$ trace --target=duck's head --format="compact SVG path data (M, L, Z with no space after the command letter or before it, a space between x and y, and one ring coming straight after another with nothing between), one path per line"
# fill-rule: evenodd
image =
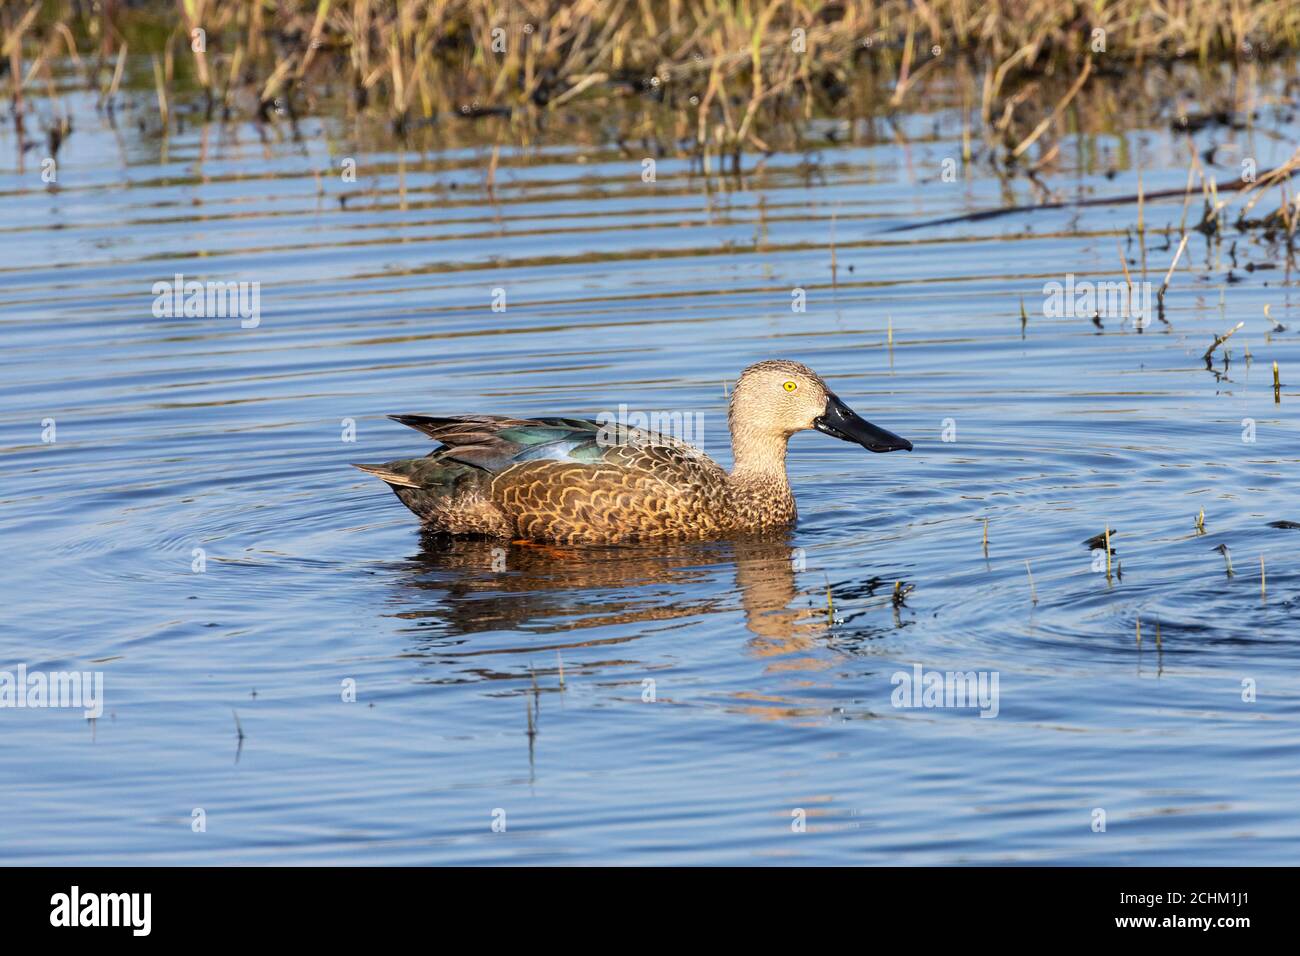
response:
M858 443L870 451L879 453L913 449L910 442L861 418L829 389L819 375L802 364L787 360L768 360L750 366L742 372L732 395L729 413L733 434L739 429L787 438L800 430L814 429L842 440Z

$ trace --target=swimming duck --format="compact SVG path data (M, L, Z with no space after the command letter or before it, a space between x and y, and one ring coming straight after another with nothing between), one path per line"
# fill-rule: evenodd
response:
M728 414L735 465L729 474L703 452L671 436L625 425L568 418L524 419L490 415L439 416L418 414L389 416L442 444L425 457L354 466L382 479L429 530L454 535L559 543L604 543L667 538L701 538L774 529L794 523L797 510L784 465L789 437L811 428L877 452L913 449L908 441L859 417L808 367L789 360L767 360L745 368L732 392Z

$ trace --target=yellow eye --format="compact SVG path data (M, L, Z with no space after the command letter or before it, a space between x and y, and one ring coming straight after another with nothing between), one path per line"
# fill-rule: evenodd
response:
M797 388L797 384L793 381L787 381L783 383L783 388L788 392L794 392Z

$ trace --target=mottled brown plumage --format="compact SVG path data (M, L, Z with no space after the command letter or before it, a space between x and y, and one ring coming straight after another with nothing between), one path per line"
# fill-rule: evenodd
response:
M797 514L785 467L786 442L796 432L811 427L879 452L912 447L909 443L860 419L839 400L810 368L791 361L772 359L745 369L732 395L729 416L735 463L730 475L699 450L670 436L616 424L564 418L523 419L483 415L444 417L421 415L392 416L442 444L426 457L356 467L382 478L430 530L456 535L577 543L712 537L773 529L792 524Z

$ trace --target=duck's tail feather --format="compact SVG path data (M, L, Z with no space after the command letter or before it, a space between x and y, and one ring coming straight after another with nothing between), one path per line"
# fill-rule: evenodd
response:
M385 465L369 464L353 464L353 467L380 478L392 487L399 487L419 489L422 485L417 480L397 472Z

